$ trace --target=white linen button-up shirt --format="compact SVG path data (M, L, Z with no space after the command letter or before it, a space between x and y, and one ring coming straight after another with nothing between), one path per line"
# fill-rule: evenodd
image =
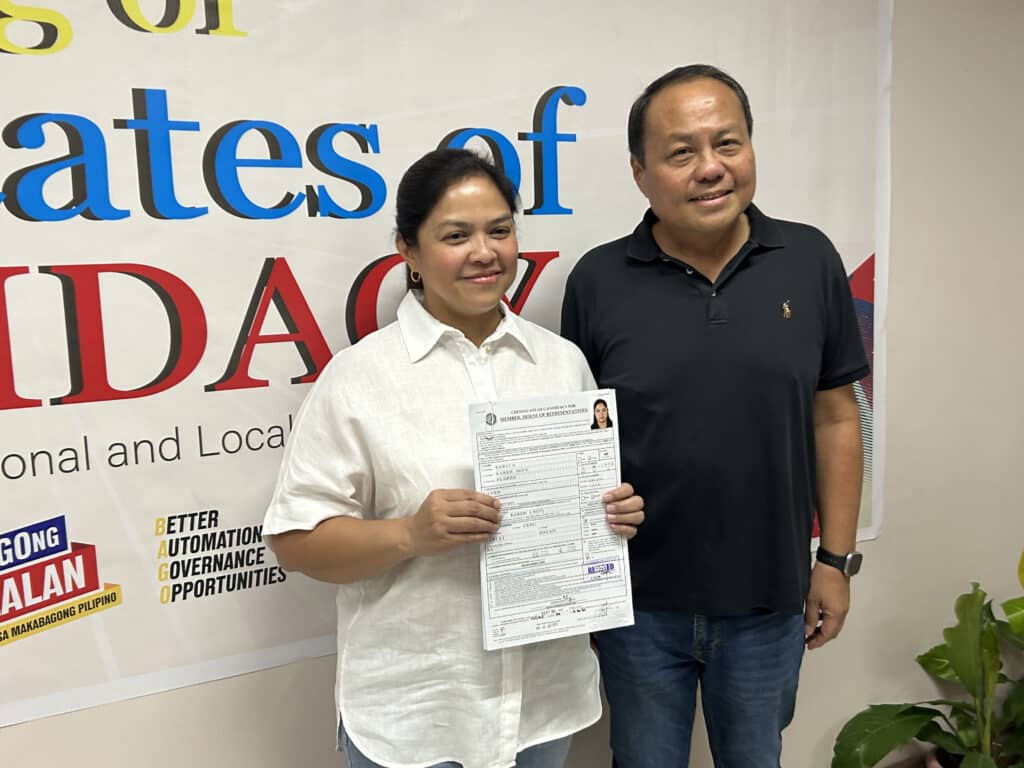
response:
M600 718L597 662L584 635L489 652L483 650L478 544L440 555L414 558L372 578L338 588L337 705L347 733L361 753L388 768L418 768L453 760L469 768L500 768L513 765L517 751L574 733ZM437 321L423 308L416 293L410 292L400 304L397 321L338 353L320 375L298 412L263 529L264 535L314 528L319 522L340 514L362 519L397 518L414 514L431 489L474 487L468 403L591 390L595 385L582 353L568 341L507 311L496 330L478 349L458 331Z

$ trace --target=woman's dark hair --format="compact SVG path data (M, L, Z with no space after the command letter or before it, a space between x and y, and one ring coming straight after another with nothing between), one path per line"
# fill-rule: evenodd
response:
M405 173L399 183L396 196L396 233L406 244L416 246L419 229L443 196L452 185L471 177L483 177L492 181L515 215L518 210L518 194L513 184L490 160L470 150L445 148L429 152L414 163ZM411 282L407 268L407 287L419 287Z
M599 404L604 405L607 412L608 408L606 401L603 399L598 399L594 401L593 409L596 413L596 409ZM595 413L591 427L591 429L600 429ZM607 427L613 427L613 422L610 416L610 410L606 419Z
M644 167L645 118L650 102L657 93L670 86L704 78L717 80L731 89L738 98L743 112L748 134L752 137L753 120L749 100L743 88L738 81L720 69L711 65L695 64L675 68L654 80L634 102L630 111L627 124L627 135L630 154Z

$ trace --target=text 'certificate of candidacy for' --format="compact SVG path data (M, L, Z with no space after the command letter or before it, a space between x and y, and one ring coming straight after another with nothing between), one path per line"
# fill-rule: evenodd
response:
M614 390L599 390L577 394L470 405L476 489L500 500L502 519L498 532L480 551L484 649L491 650L634 624L627 541L611 531L606 520L603 493L619 486L621 473Z

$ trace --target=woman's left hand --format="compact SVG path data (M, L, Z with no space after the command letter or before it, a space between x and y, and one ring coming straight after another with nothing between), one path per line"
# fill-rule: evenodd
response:
M636 535L638 526L644 521L644 502L642 497L635 494L632 486L628 483L624 483L603 495L607 520L611 529L616 533L629 539Z

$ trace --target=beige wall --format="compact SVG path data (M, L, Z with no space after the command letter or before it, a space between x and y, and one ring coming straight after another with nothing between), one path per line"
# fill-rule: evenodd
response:
M1016 392L1024 378L1021 314L1024 261L1018 230L1019 186L1024 175L1024 102L1024 3L1017 0L895 0L894 36L892 249L889 312L888 442L884 500L886 520L880 540L867 544L865 572L856 579L853 612L840 641L807 657L795 722L786 733L784 763L788 768L827 767L833 738L844 719L868 702L932 696L935 688L911 660L940 639L940 628L951 621L953 598L974 579L1002 598L1015 592L1013 568L1024 542L1024 409ZM47 766L143 765L151 768L226 766L341 766L330 746L333 659L321 659L13 727L0 731L0 753L8 760ZM607 765L604 723L578 738L569 766ZM709 768L706 746L697 740L692 768Z

